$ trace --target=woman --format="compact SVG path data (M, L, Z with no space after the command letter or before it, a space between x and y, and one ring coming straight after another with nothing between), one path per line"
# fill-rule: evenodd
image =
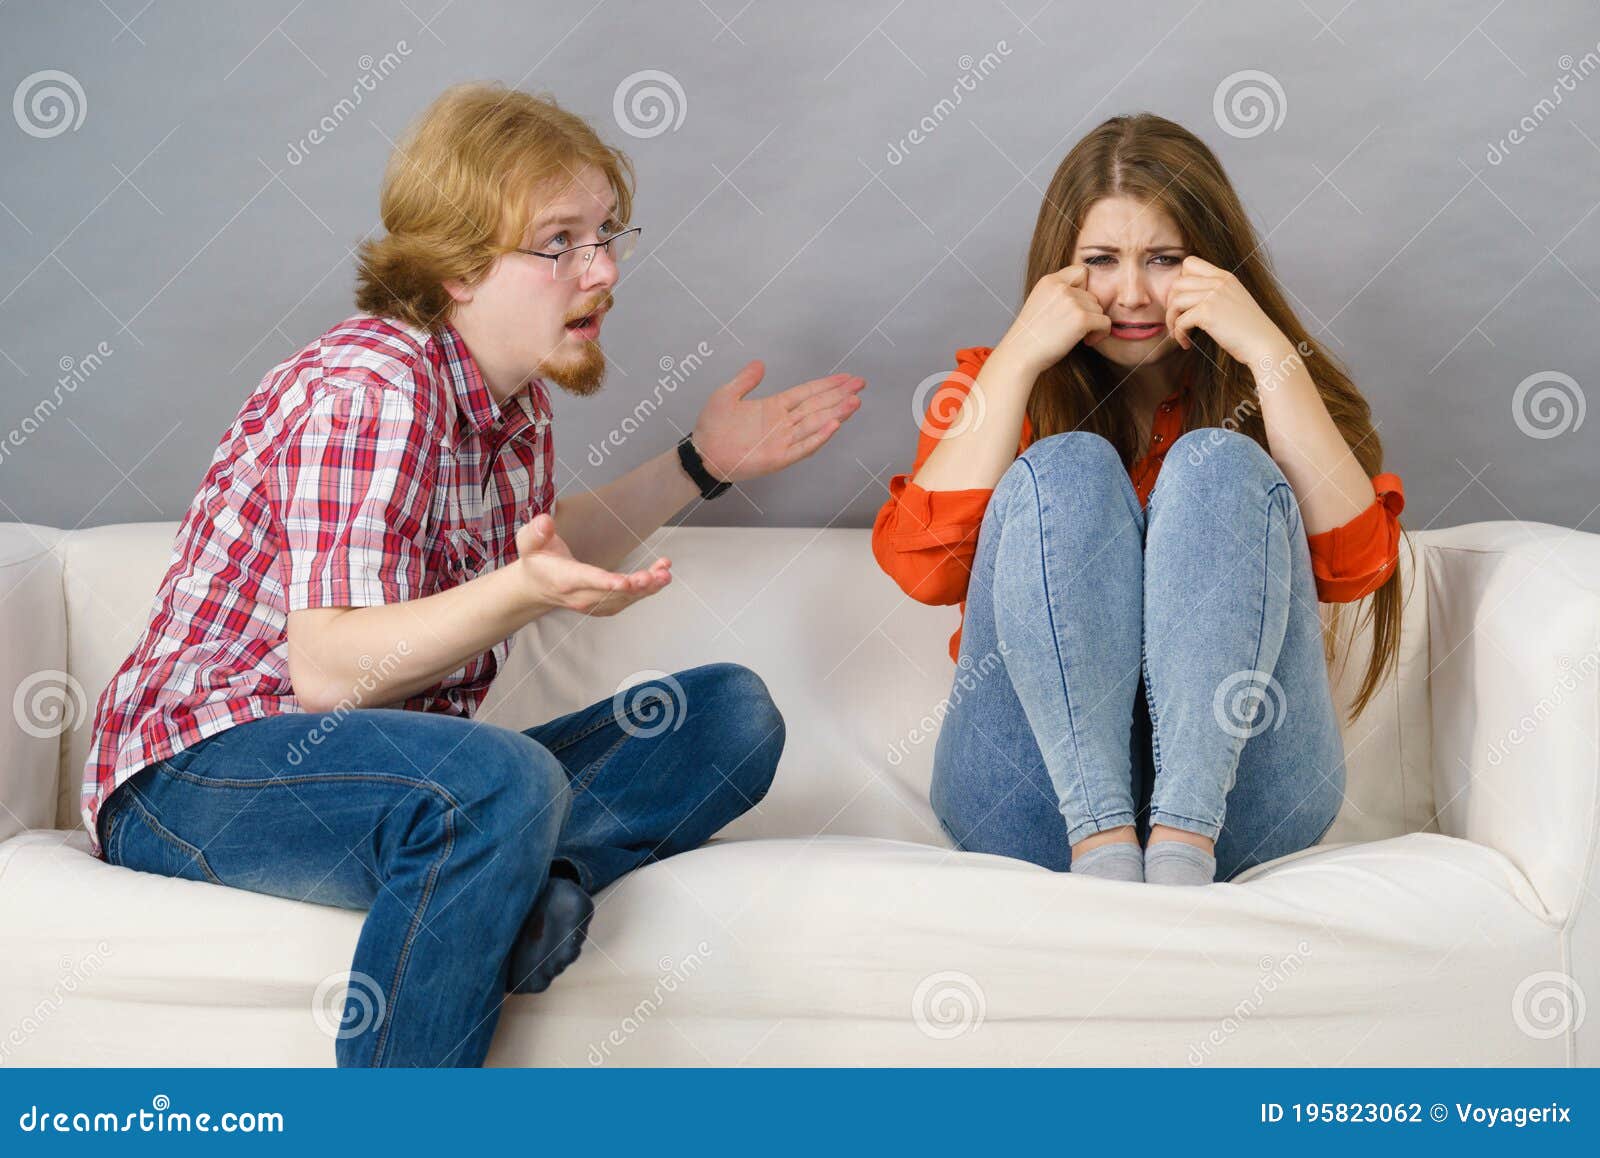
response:
M1317 843L1338 814L1345 772L1318 606L1372 596L1373 649L1353 710L1361 711L1395 658L1399 623L1398 552L1402 480L1381 470L1381 450L1366 401L1290 310L1238 198L1213 153L1195 136L1165 118L1146 114L1108 119L1064 158L1043 200L1029 253L1025 304L997 346L965 348L928 408L911 474L896 476L873 529L874 557L911 597L930 604L963 603L963 623L950 644L961 670L936 749L931 802L956 846L1116 880L1202 885Z

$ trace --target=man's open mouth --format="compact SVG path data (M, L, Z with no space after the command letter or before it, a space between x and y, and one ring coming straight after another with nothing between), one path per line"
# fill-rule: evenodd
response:
M566 323L566 330L578 336L592 338L598 333L600 319L603 315L600 310Z

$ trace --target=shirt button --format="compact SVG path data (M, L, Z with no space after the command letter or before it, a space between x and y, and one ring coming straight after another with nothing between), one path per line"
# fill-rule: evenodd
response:
M1161 434L1156 434L1153 438L1153 443L1159 444L1164 441L1164 436Z

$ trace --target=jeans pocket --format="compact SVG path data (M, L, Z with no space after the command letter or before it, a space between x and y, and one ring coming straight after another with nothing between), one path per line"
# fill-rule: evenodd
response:
M107 835L106 851L111 862L132 869L176 878L203 881L219 885L223 883L212 869L201 849L174 833L153 816L136 796L130 796L113 817Z

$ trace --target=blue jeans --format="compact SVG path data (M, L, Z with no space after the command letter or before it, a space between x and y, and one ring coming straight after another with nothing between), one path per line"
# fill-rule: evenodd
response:
M649 680L612 699L521 731L439 714L376 707L334 716L288 713L231 727L140 771L111 794L98 819L108 861L134 869L368 912L356 948L334 1052L340 1066L481 1066L508 989L510 951L554 864L592 894L641 864L694 848L763 799L773 778L785 738L785 724L761 680L745 667L716 663Z
M1156 823L1215 839L1218 880L1316 843L1332 824L1344 795L1344 755L1322 647L1317 595L1297 499L1271 457L1247 436L1215 427L1185 433L1170 449L1144 509L1112 444L1087 431L1058 434L1033 443L1000 478L980 528L955 681L936 750L930 800L948 835L962 849L1011 856L1064 872L1071 864L1070 846L1098 831L1133 824L1141 843Z

